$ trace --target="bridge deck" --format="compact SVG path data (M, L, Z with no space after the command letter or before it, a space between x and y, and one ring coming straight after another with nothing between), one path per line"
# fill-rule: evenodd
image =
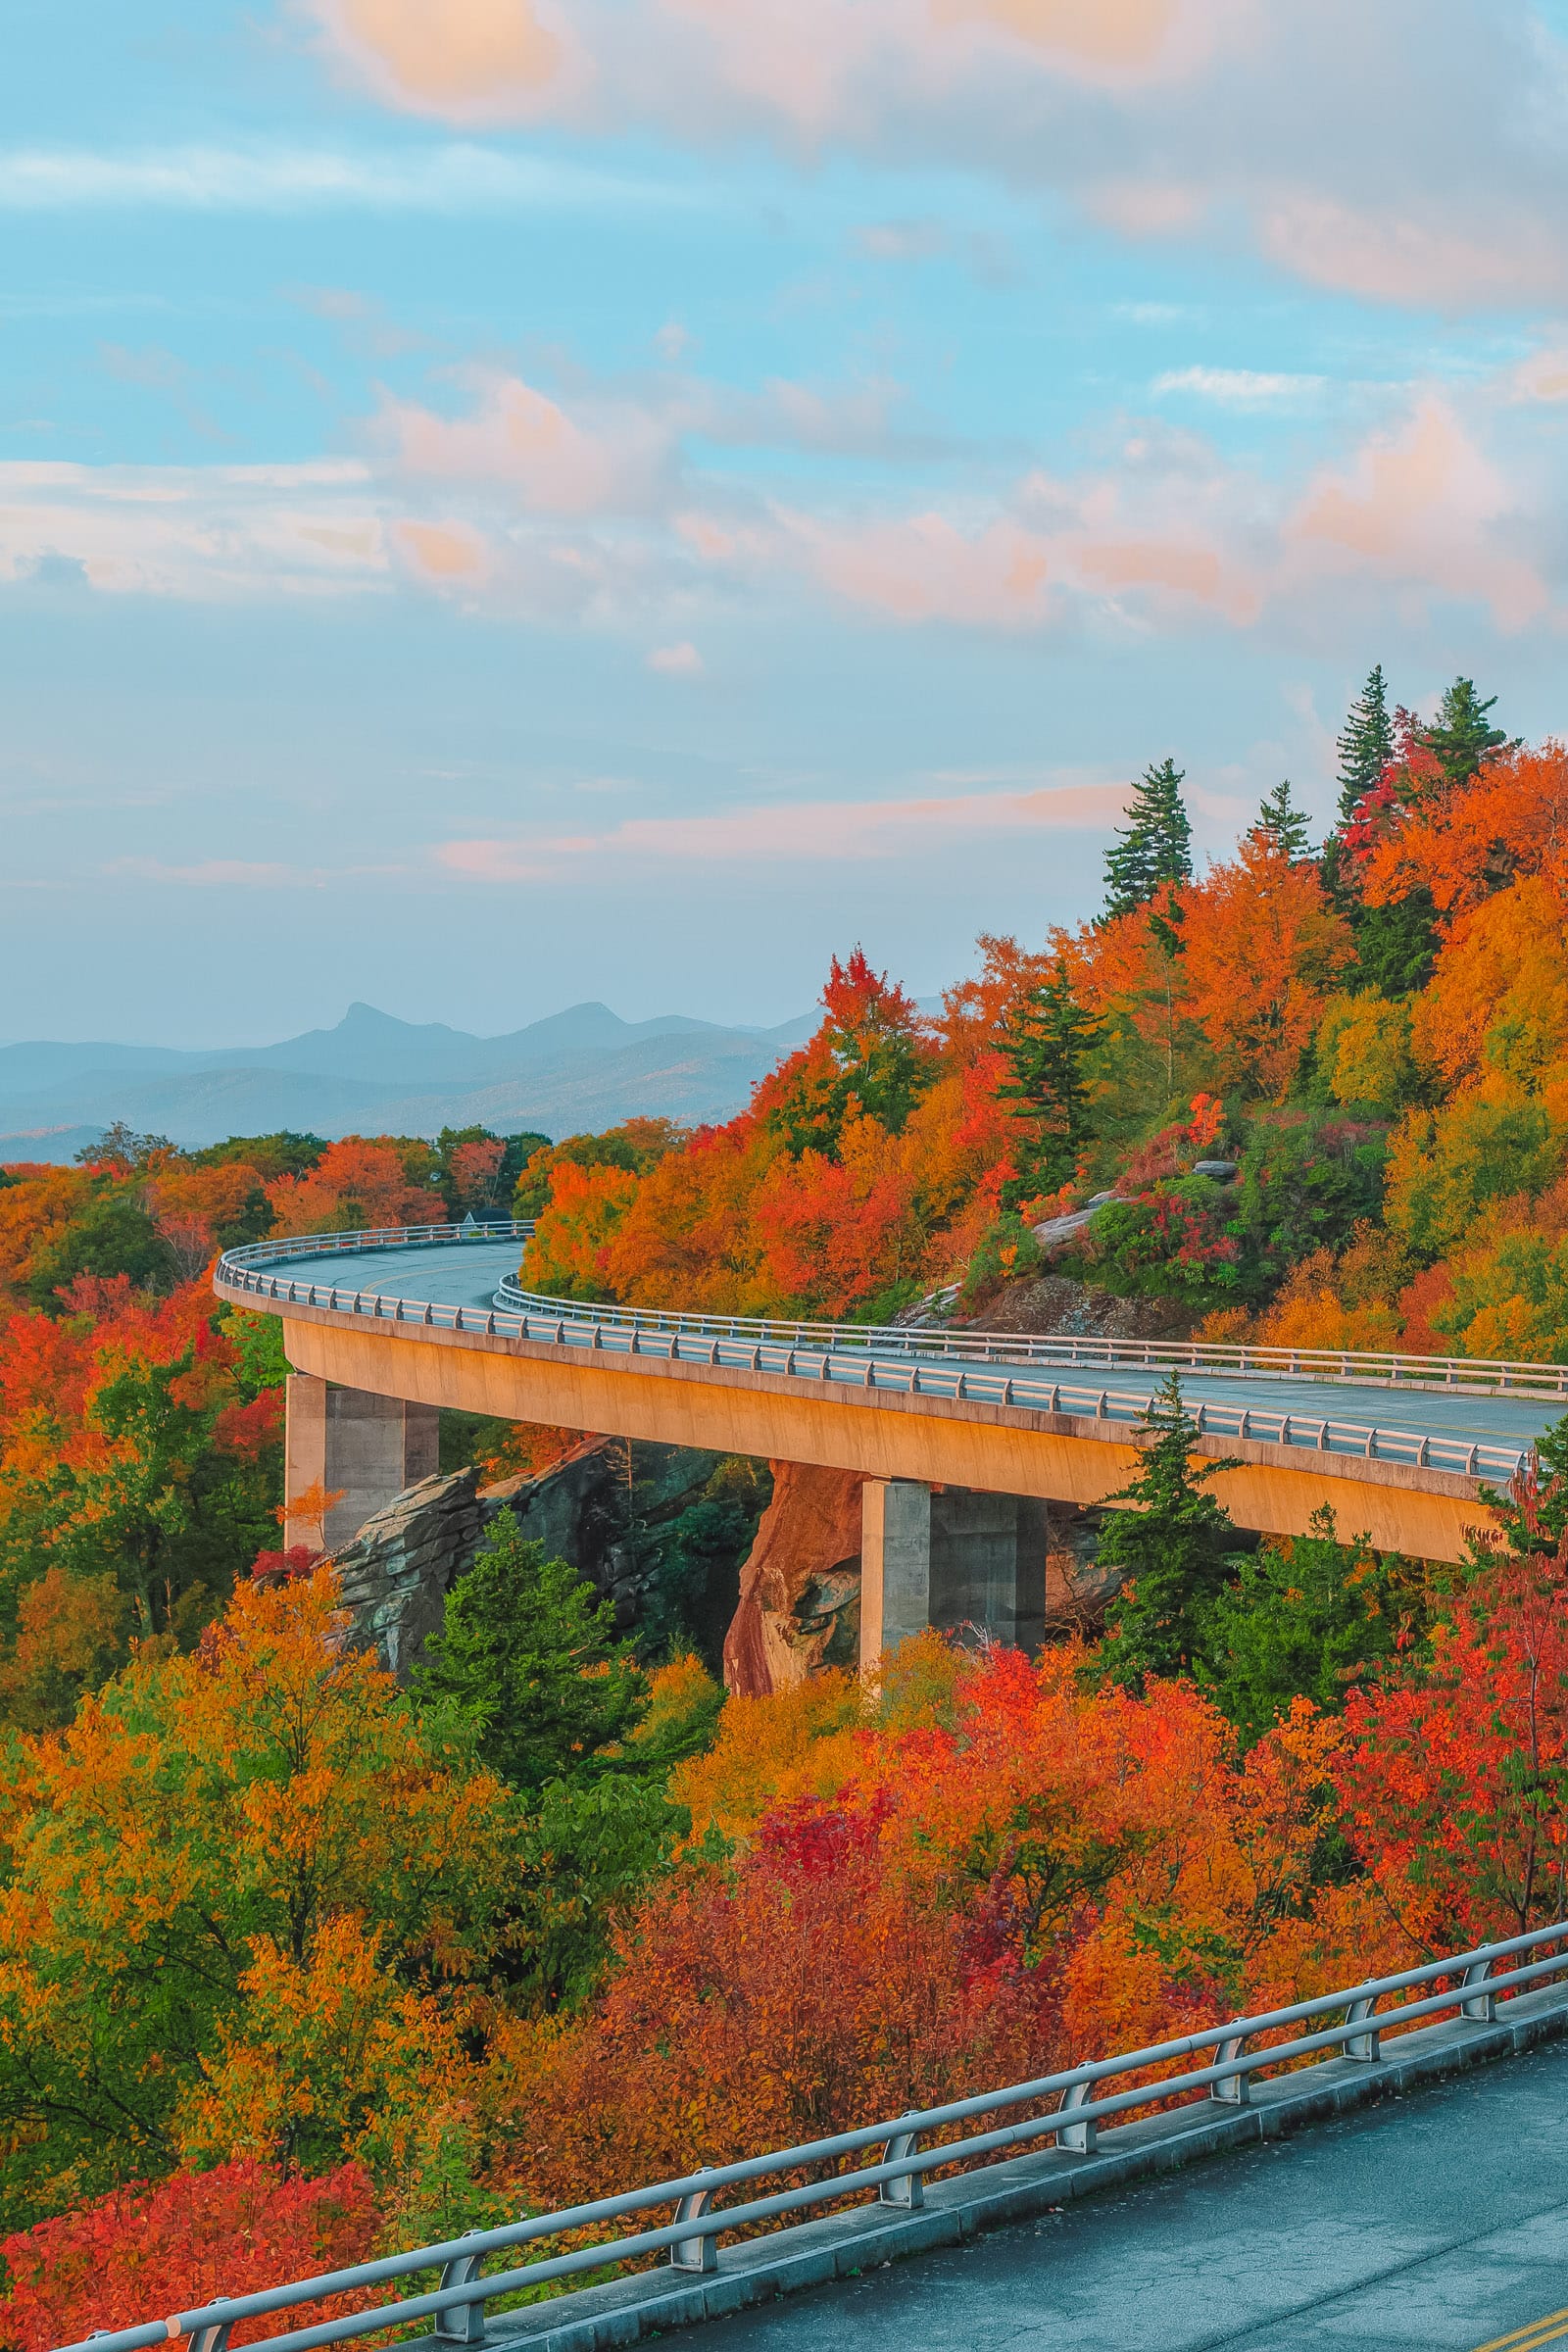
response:
M691 2352L808 2352L832 2344L865 2352L1467 2352L1522 2329L1529 2344L1558 2341L1559 2330L1529 2326L1556 2313L1568 2337L1568 2137L1561 2129L1568 2084L1568 2049L1557 2046L1464 2075L1448 2083L1117 2196L1102 2196L949 2251L927 2254L692 2331Z
M1195 1405L1200 1400L1249 1404L1271 1413L1332 1414L1338 1420L1393 1423L1421 1435L1526 1447L1561 1416L1553 1398L1437 1393L1383 1385L1182 1372L1183 1389ZM511 1241L358 1251L333 1265L329 1279L421 1303L486 1308L503 1278L516 1271L518 1245ZM1152 1392L1159 1376L1121 1362L1103 1373L1123 1393ZM327 1279L320 1260L302 1255L298 1260L276 1259L267 1269L280 1275L292 1270L309 1279Z

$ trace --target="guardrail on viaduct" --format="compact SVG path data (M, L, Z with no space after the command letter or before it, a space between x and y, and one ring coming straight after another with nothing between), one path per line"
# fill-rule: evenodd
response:
M1388 2055L1385 2044L1441 2016L1456 2018L1483 2036L1521 1995L1568 1972L1568 1922L1561 1923L1213 2029L820 2139L348 2268L92 2335L70 2352L147 2352L173 2339L190 2338L194 2352L224 2352L235 2326L335 2295L360 2297L424 2271L440 2274L433 2291L390 2298L307 2328L265 2335L254 2352L305 2352L426 2321L439 2347L506 2342L507 2329L485 2325L488 2301L651 2258L699 2277L713 2271L720 2235L756 2231L820 2207L869 2199L912 2213L922 2205L926 2175L986 2166L1004 2154L1048 2142L1092 2159L1101 2125L1123 2123L1139 2111L1210 2101L1222 2112L1247 2108L1257 2078L1336 2054L1374 2073ZM585 2230L606 2230L596 2242L527 2263L509 2260L534 2244ZM768 2180L815 2169L827 2177L758 2194ZM571 2309L559 2298L547 2305L552 2335ZM614 2225L666 2212L670 2218L613 2234ZM615 2327L612 2341L630 2340L624 2325Z
M1150 1392L1060 1378L1061 1369L1105 1365L1328 1385L1403 1387L1407 1392L1568 1397L1568 1366L1175 1343L1151 1343L754 1318L568 1301L523 1291L513 1276L504 1280L488 1309L437 1303L363 1286L281 1275L275 1267L379 1250L527 1238L531 1223L507 1219L486 1225L406 1226L273 1240L224 1253L215 1281L224 1294L375 1320L774 1374L801 1381L833 1383L1135 1425L1146 1419ZM1200 1433L1441 1470L1505 1485L1524 1467L1530 1449L1250 1403L1204 1398L1193 1413Z

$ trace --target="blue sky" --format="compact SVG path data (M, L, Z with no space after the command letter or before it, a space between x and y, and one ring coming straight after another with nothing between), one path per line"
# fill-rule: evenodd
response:
M1568 590L1568 136L1563 11L1494 0L12 0L0 136L0 1032L214 1043L283 1035L365 998L402 1015L497 1030L590 995L634 1017L672 1007L767 1023L810 1002L829 954L857 941L925 995L968 968L977 930L1041 932L1089 910L1126 779L1169 751L1186 766L1202 847L1218 853L1281 774L1326 816L1342 710L1373 660L1413 706L1472 672L1518 733L1559 730Z

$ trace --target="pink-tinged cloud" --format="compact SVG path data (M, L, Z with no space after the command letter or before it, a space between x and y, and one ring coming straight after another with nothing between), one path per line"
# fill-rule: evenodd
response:
M1490 202L1454 218L1436 193L1419 211L1407 201L1357 207L1310 190L1274 197L1263 190L1257 216L1257 241L1266 256L1309 283L1382 302L1450 310L1479 306L1506 306L1568 292L1568 252L1558 220Z
M1125 539L1109 536L1103 539L1072 542L1073 568L1081 581L1120 595L1130 591L1152 591L1218 611L1240 626L1256 620L1263 602L1262 586L1214 547L1196 540Z
M1568 349L1558 347L1538 352L1514 369L1511 381L1512 394L1515 400L1550 404L1568 401Z
M479 533L463 524L437 523L402 518L394 526L394 538L402 555L416 574L436 585L475 584L484 578L490 565L489 550Z
M449 417L418 404L385 397L372 425L372 437L394 471L407 477L509 486L526 509L543 514L564 515L646 509L659 501L674 439L671 426L651 412L628 404L600 403L595 413L573 416L556 401L517 377L475 368L459 373L473 398L467 414Z
M1138 71L1150 68L1163 56L1181 13L1176 0L935 0L937 20L981 22L999 28L1024 44L1093 66Z
M679 678L694 678L704 675L706 665L698 649L689 640L654 649L647 657L646 667L658 674Z
M1536 567L1513 549L1524 522L1518 493L1439 398L1429 397L1400 431L1369 440L1347 471L1324 469L1308 487L1286 530L1287 542L1325 559L1335 567L1409 582L1423 593L1438 588L1455 598L1488 602L1499 626L1515 630L1539 616L1550 602L1546 585Z
M575 49L562 26L549 21L534 0L304 0L321 31L344 64L380 98L391 105L452 119L481 122L530 119L549 108L564 84L579 78L581 70Z
M1045 788L1033 791L855 803L808 803L729 810L704 816L630 819L597 834L538 835L450 841L436 847L436 860L447 870L474 881L507 882L543 879L579 860L697 864L809 863L825 858L868 860L946 853L966 839L1031 835L1061 830L1103 830L1121 814L1129 792L1125 782Z
M995 519L969 530L937 512L854 527L833 527L797 513L785 520L823 583L851 603L874 608L904 622L941 621L980 627L1022 628L1038 626L1048 615L1048 558L1044 542L1010 519Z

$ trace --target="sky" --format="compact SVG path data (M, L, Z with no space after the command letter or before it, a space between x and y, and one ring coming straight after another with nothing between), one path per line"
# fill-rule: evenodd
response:
M1343 714L1374 661L1412 709L1468 673L1531 740L1568 726L1568 0L9 0L0 153L0 1037L117 1038L196 1046L264 1041L338 1017L349 1001L494 1033L579 1000L761 1025L805 1011L832 956L857 944L924 997L972 968L977 933L1043 934L1088 914L1130 778L1169 753L1185 769L1200 854L1220 857L1282 775L1326 824Z

